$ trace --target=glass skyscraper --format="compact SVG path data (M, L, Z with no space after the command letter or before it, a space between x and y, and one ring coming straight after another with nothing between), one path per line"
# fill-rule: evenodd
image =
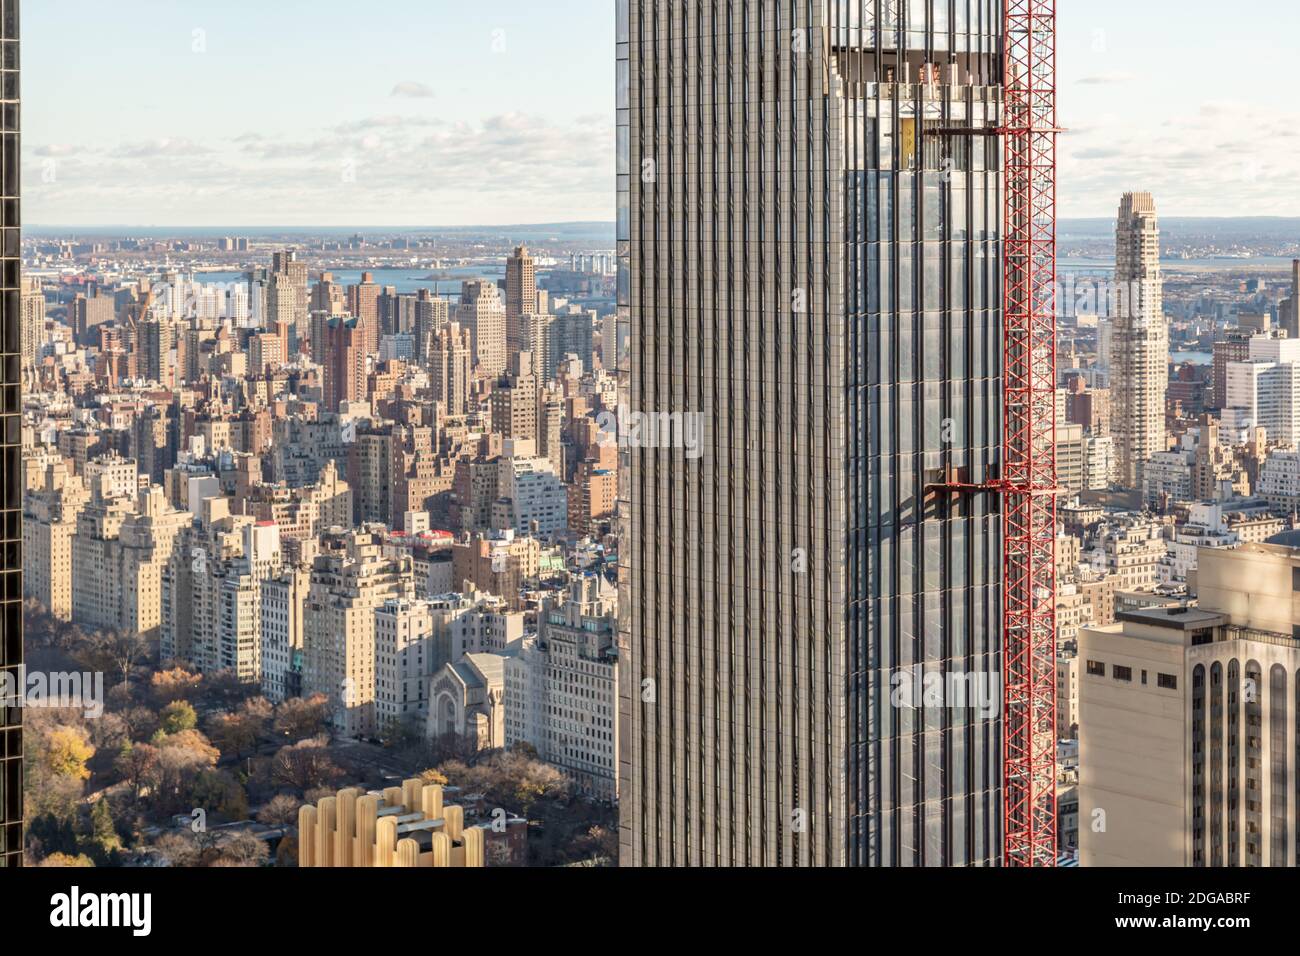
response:
M998 860L1001 840L1001 524L996 495L934 495L934 484L996 479L1000 444L1001 185L1000 0L620 0L618 21L620 379L629 411L698 420L698 444L641 433L622 436L620 854L623 865L987 865ZM938 683L940 699L912 691ZM987 708L970 706L977 688Z
M0 339L3 345L3 380L0 384L0 428L0 530L3 534L0 559L0 609L0 667L10 679L0 684L0 867L22 865L22 758L21 713L16 701L4 699L5 685L14 690L22 688L21 482L21 330L19 176L19 0L0 0L0 189Z

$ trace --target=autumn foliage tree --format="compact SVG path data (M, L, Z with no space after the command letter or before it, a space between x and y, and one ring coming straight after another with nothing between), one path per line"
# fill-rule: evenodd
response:
M308 698L291 698L285 701L276 709L273 726L276 734L294 741L315 737L323 732L328 712L328 698L321 693Z
M86 765L95 752L86 732L79 727L63 726L55 729L44 738L42 760L52 775L83 781L90 779L90 772Z
M209 730L212 739L224 753L239 755L254 747L259 739L266 733L273 715L273 708L265 698L259 697L246 701L236 712L220 715L212 721Z
M160 716L160 734L171 735L194 729L197 725L197 715L193 706L186 701L178 700L165 706L162 710Z
M203 772L216 766L221 754L200 731L190 729L163 737L158 744L158 760L155 784L152 788L152 803L156 812L164 814L187 812L196 806L193 793L195 783Z
M85 795L86 781L92 776L89 764L95 753L81 715L71 710L35 708L28 711L24 738L26 809L29 837L33 845L40 846L44 853L61 852L74 855L79 852L78 835L85 828L79 810Z
M196 693L202 681L202 677L179 666L174 667L157 672L150 678L149 694L155 705L161 707L179 700L188 699Z

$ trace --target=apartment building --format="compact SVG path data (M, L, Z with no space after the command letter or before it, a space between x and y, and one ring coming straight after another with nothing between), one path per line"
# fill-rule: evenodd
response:
M376 704L376 611L390 600L415 599L413 564L409 556L390 558L384 555L380 531L363 528L324 538L321 553L314 559L304 621L303 695L325 694L332 705L332 717L336 731L347 737L373 737L378 731Z
M595 573L573 578L563 598L541 610L538 636L525 639L519 652L505 659L505 724L506 746L523 741L535 747L540 758L565 770L584 792L603 799L618 799L617 744L618 736L616 620L618 590Z

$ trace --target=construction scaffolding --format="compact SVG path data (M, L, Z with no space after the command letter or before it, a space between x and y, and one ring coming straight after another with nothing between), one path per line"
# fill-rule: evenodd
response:
M1003 686L1004 866L1054 866L1057 858L1055 771L1056 723L1055 569L1056 497L1056 141L1056 0L1004 0L1004 275L1004 412L1002 477L1004 548L1003 608L1004 622Z

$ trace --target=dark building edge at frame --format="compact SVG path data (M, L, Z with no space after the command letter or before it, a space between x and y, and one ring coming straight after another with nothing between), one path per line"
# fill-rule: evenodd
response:
M891 705L892 678L916 671L1001 676L1002 527L997 499L980 495L950 501L926 491L952 473L978 484L995 476L1001 460L1002 169L1000 141L1002 2L994 0L620 0L617 6L617 78L620 400L637 412L701 414L703 454L691 460L677 448L620 448L620 861L625 865L996 865L1002 842L1001 716Z
M0 491L0 567L2 614L0 618L0 666L9 677L9 689L21 690L22 667L21 446L21 320L20 287L21 256L19 194L20 185L19 100L19 0L0 0L0 207L0 337L2 368L0 386ZM23 865L23 792L21 710L16 700L0 700L0 867Z

